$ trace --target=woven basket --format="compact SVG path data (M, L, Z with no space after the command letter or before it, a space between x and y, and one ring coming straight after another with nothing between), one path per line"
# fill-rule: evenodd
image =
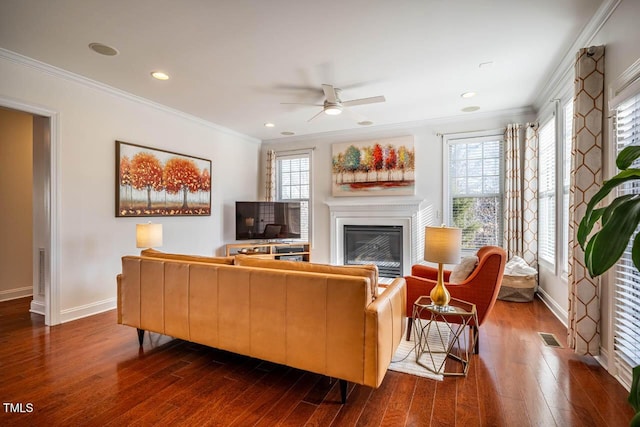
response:
M533 300L537 287L536 275L518 276L514 276L504 275L498 297L501 300L515 302L529 302Z

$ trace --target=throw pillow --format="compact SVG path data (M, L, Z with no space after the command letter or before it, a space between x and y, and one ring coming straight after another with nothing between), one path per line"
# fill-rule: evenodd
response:
M453 284L461 283L468 278L475 268L479 260L477 256L469 256L463 258L460 264L456 265L452 271L449 279L449 283L455 283Z

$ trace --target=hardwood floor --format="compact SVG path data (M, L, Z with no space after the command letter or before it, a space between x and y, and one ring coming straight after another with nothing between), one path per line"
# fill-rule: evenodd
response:
M447 378L442 382L389 371L379 389L350 385L347 405L340 405L339 383L321 376L154 334L145 337L144 347L139 350L136 329L118 325L113 311L53 327L44 326L42 317L28 313L29 298L0 303L0 398L4 405L0 412L0 425L109 426L139 425L286 426L525 426L626 426L633 415L625 390L592 358L575 356L570 350L545 347L536 332L553 332L564 346L565 329L540 301L525 304L499 302L480 331L480 354L473 357L467 378Z

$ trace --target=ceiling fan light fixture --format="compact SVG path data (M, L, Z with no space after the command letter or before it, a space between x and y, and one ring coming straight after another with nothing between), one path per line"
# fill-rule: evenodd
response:
M342 109L344 109L339 105L331 105L324 108L324 113L328 115L338 115L342 113Z

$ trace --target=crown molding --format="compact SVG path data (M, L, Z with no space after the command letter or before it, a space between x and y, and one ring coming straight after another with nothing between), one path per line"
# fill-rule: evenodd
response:
M410 129L429 127L433 128L445 125L471 121L472 120L493 119L512 120L514 116L531 115L535 113L532 106L517 108L483 112L435 118L424 119L415 121L400 122L382 125L368 126L363 128L347 129L326 132L305 134L291 137L285 137L263 140L264 144L288 143L292 143L317 139L325 139L348 136L364 136L374 133L394 131L400 131L405 132Z
M573 66L575 59L575 53L580 49L589 45L606 22L619 5L622 0L605 0L600 6L594 15L578 36L574 42L563 56L559 64L549 76L549 77L543 80L548 83L539 91L539 95L534 102L534 106L536 111L540 110L562 90L562 86L568 81L572 81L573 75Z
M248 142L259 144L262 142L259 139L246 135L198 117L130 93L74 73L28 57L0 47L0 59L4 59L36 70L47 74L116 96L181 118L192 122L221 132L231 136L240 138Z

